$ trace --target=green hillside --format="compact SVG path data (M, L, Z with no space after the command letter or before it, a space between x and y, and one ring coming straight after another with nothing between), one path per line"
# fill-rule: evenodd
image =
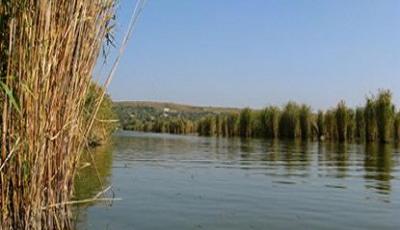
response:
M205 107L163 102L130 101L122 101L118 102L114 102L114 110L118 115L122 128L128 130L149 130L158 129L154 127L165 125L174 126L174 123L194 123L200 119L208 115L212 115L224 113L239 113L240 110L236 108L212 107Z

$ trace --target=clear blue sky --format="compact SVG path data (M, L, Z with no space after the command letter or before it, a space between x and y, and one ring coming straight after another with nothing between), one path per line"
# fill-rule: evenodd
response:
M350 106L363 104L365 96L370 92L376 92L378 88L388 88L394 92L395 101L399 106L400 88L400 0L218 0L149 0L146 6L109 90L113 100L137 100L168 101L188 104L243 107L259 107L270 104L282 105L289 100L310 104L315 109L332 107L341 99L345 99ZM118 15L118 23L116 32L119 36L124 32L135 0L121 0Z

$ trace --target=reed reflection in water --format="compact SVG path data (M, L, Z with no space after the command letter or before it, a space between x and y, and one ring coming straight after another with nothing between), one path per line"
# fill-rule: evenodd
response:
M86 229L133 229L264 229L286 229L290 228L303 229L336 229L340 228L353 229L398 229L400 208L400 164L399 149L397 145L320 143L314 142L230 138L207 138L192 136L181 136L128 132L121 132L114 136L113 145L103 157L95 157L101 162L96 165L103 172L105 184L113 184L115 195L124 199L120 202L116 202L110 207L98 204L80 209L77 228ZM84 197L95 194L101 188L89 183L97 183L95 176L87 175L85 183L77 184L77 188Z

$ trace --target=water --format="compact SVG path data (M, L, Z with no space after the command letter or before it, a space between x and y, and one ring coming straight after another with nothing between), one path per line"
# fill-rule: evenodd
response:
M103 187L113 185L113 192L107 195L124 199L111 203L98 203L76 207L77 223L79 229L228 229L400 229L400 152L398 147L389 145L325 144L299 142L214 138L121 132L115 135L112 145L103 147L94 152L97 170L87 167L81 170L76 187L79 199L95 196Z

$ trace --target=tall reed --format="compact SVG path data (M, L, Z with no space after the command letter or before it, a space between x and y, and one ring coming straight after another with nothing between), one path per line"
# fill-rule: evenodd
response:
M394 139L396 142L400 141L400 112L399 112L397 113L396 114L394 120Z
M219 113L216 117L215 115L215 135L218 136L222 136L222 126L223 118Z
M265 135L265 123L264 118L265 116L264 111L256 111L252 110L251 113L251 118L252 116L251 123L251 136L256 137L261 137Z
M300 135L299 132L299 107L296 103L292 102L288 102L284 108L282 113L280 122L279 127L280 136L284 138L292 138L290 139L296 138Z
M251 109L247 108L244 108L240 113L239 122L239 126L240 136L243 137L251 137L252 133L252 118L253 118Z
M331 110L327 110L324 117L325 122L326 138L332 140L336 140L337 138L337 127L335 115L335 111Z
M321 110L319 110L317 116L317 131L318 139L321 140L325 138L325 121L324 112Z
M197 128L199 135L204 136L214 136L216 133L216 125L214 116L209 115L199 121L198 124Z
M311 137L311 122L312 116L311 107L310 107L306 105L302 105L299 110L299 115L300 127L301 137L303 140L307 139Z
M239 114L235 113L231 113L227 115L227 136L230 137L237 136L239 132L238 132Z
M372 142L376 140L377 136L377 127L376 116L375 101L374 97L368 97L366 100L366 104L364 110L365 131L366 138L365 136L365 138L367 142Z
M347 135L348 117L348 109L344 101L340 101L336 109L335 113L337 128L338 140L341 142L343 142L347 140Z
M264 117L265 135L266 137L276 139L274 138L278 138L279 134L279 128L280 114L280 110L278 107L272 106L268 106L264 111Z
M2 229L63 229L70 228L70 210L65 202L69 201L73 192L73 180L82 147L90 126L84 119L83 108L87 91L90 85L92 72L105 37L109 31L114 13L114 0L60 0L56 1L44 0L7 0L1 2L0 9L0 86L1 131L0 178L0 206L1 210L0 225Z
M391 141L392 140L392 136L394 115L394 106L392 103L392 95L390 91L386 90L381 90L378 95L376 99L375 106L376 121L378 133L379 141L382 143L387 143Z
M348 116L347 125L347 140L352 141L354 140L355 136L356 129L355 112L353 109L349 108L347 111Z
M357 138L357 140L362 141L364 140L366 135L365 132L365 127L366 127L365 123L364 112L364 108L360 107L359 106L356 110L355 118L356 122L355 138Z

